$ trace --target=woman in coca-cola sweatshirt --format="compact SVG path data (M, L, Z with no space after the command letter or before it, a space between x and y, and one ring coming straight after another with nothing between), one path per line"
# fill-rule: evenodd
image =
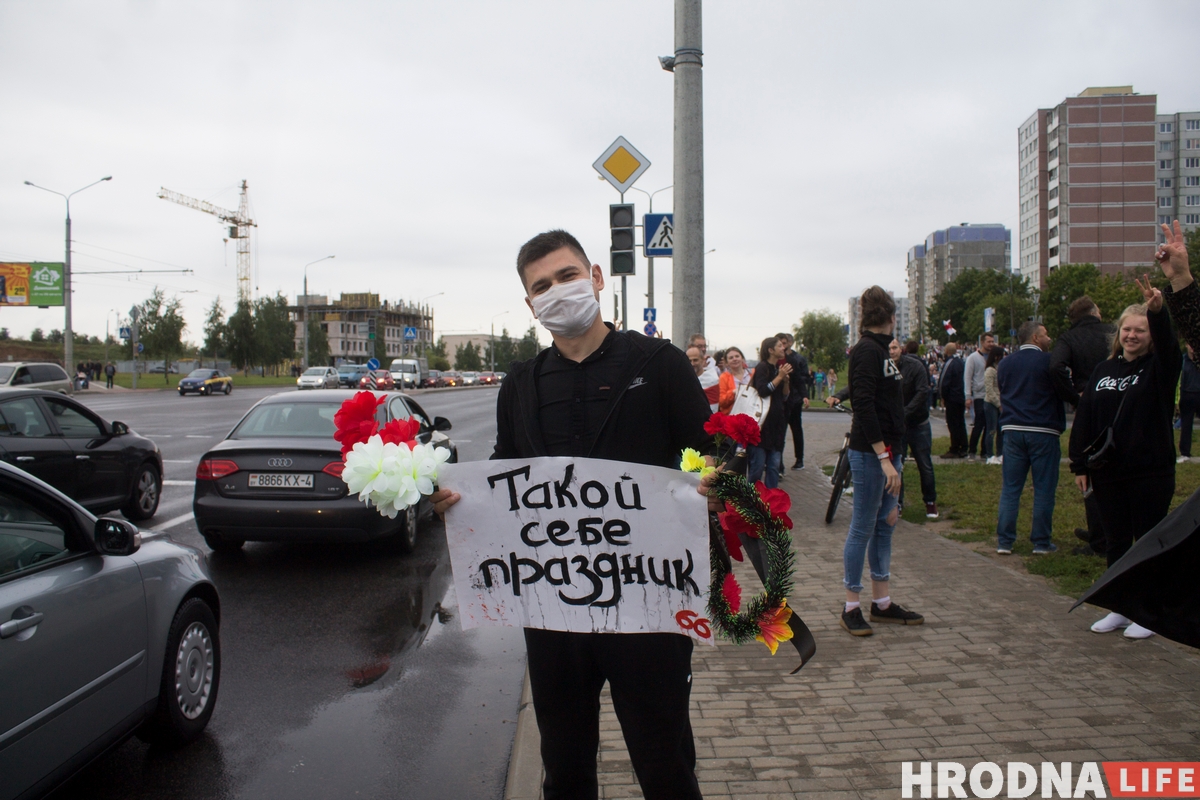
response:
M1183 360L1160 290L1141 285L1147 303L1128 307L1120 317L1110 358L1096 366L1081 396L1070 438L1070 465L1080 491L1093 491L1104 520L1109 566L1121 558L1137 540L1167 515L1175 484L1175 450L1172 424L1175 394ZM1095 624L1091 630L1102 634L1125 626L1128 638L1144 638L1153 632L1113 612ZM1088 457L1111 425L1115 453L1102 468L1088 468Z

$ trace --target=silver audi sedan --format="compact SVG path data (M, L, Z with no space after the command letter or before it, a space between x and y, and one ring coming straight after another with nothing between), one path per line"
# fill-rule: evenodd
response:
M154 532L141 532L125 519L97 518L54 488L16 468L0 462L0 799L40 796L72 776L85 765L132 734L170 747L184 744L201 734L214 711L220 678L219 599L202 553Z

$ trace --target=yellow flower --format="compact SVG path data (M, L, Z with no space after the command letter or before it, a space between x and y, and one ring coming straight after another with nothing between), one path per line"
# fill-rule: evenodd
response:
M681 470L685 472L701 472L707 465L705 460L698 451L687 447L682 453Z
M793 613L784 599L778 607L763 614L759 619L760 635L756 636L756 640L765 644L770 649L772 656L776 653L779 643L790 640L794 637L794 633L788 623Z
M709 466L705 466L700 469L699 473L702 478L708 475L717 471L716 467Z

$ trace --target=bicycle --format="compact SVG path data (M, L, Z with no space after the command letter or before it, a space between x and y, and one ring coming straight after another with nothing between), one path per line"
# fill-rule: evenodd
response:
M825 523L830 525L835 515L844 491L851 485L851 473L848 455L851 431L847 431L831 478L832 482L832 490L825 516ZM839 404L832 407L842 413L853 413Z

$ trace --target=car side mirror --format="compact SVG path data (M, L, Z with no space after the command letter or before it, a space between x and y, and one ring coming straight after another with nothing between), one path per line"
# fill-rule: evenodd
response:
M451 430L452 426L451 422L443 416L436 416L434 420L433 430L438 431L446 431Z
M140 548L141 538L138 528L130 522L114 518L99 518L96 523L94 533L96 548L102 555L127 556L134 554Z
M118 421L113 421L111 424L111 429L112 435L121 435L129 433L129 428L125 423Z

